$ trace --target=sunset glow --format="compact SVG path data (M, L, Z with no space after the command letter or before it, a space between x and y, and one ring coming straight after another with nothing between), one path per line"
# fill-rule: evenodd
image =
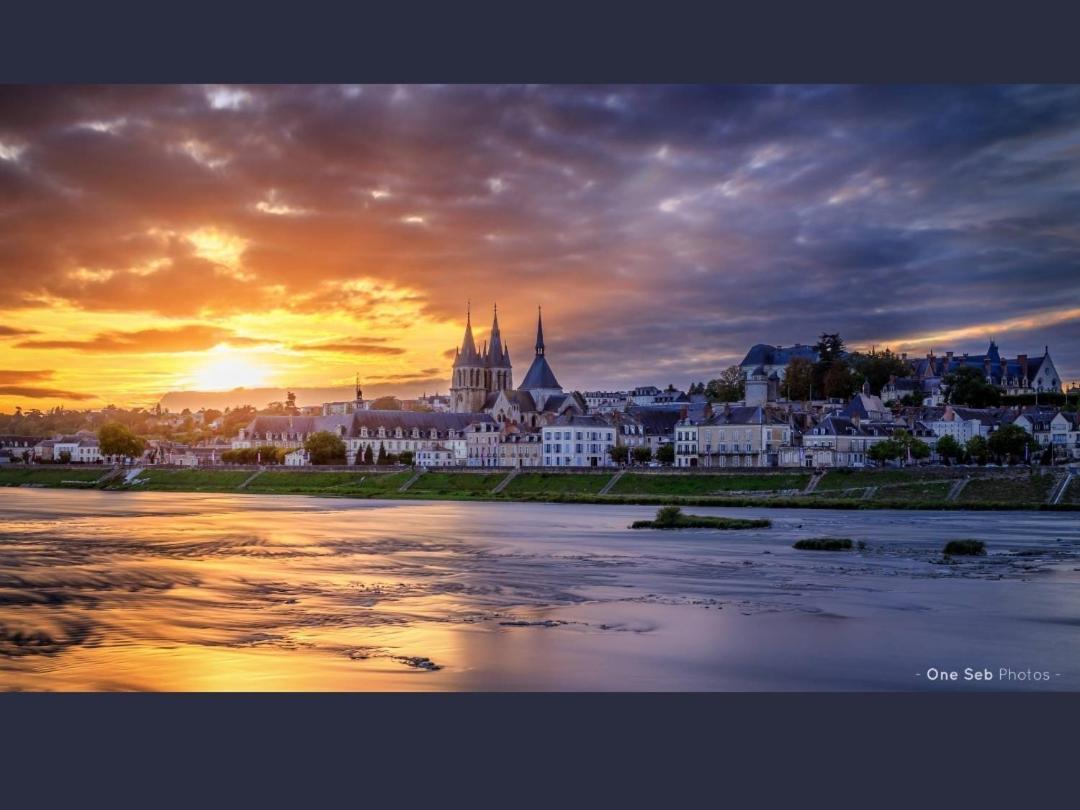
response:
M990 336L1013 355L1051 347L1065 379L1080 377L1080 237L1073 212L1080 171L1080 92L1074 87L749 87L154 87L7 87L0 94L0 409L154 404L170 391L295 388L344 397L358 373L369 395L447 391L451 349L460 342L466 304L472 300L478 341L483 341L495 301L512 357L527 356L536 305L544 305L551 349L567 387L581 389L707 381L757 343L813 342L822 331L840 332L851 347L888 346L899 351L983 351Z

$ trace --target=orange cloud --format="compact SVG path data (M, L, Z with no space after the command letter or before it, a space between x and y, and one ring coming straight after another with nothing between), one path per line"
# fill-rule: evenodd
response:
M160 353L185 352L205 350L224 343L236 346L258 345L266 341L239 336L227 329L197 324L192 324L171 328L146 329L126 332L116 331L99 333L89 339L59 340L30 340L17 343L16 348L35 349L68 349L85 352L106 353Z

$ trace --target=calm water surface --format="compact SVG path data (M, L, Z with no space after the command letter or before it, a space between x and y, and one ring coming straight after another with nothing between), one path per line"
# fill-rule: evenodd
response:
M1080 519L1069 513L959 513L693 508L695 513L771 517L773 528L747 532L629 531L629 522L652 515L651 507L346 500L254 495L93 492L0 488L0 688L32 690L741 690L1080 689ZM829 535L865 540L869 550L851 553L796 552L790 545L798 538ZM938 553L945 539L979 537L992 549L988 557L947 566ZM990 668L992 682L928 683L929 669ZM1050 672L1050 682L1000 680L1000 668Z

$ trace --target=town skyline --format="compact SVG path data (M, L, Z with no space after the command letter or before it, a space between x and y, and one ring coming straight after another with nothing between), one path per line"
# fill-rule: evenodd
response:
M740 360L752 344L814 343L821 332L839 332L851 348L980 353L992 338L1007 352L1038 354L1048 344L1066 384L1080 377L1080 232L1073 218L1080 167L1080 90L1074 87L418 87L5 87L0 92L0 291L0 409L152 405L171 391L350 389L356 372L371 395L445 392L469 299L478 341L486 339L494 302L516 367L530 355L536 305L543 305L550 352L568 391L707 381Z

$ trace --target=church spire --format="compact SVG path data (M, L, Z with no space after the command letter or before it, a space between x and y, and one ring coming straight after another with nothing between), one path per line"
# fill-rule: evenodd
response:
M541 307L538 305L538 318L537 335L535 348L537 356L542 356L545 352L542 323L542 314Z
M474 365L480 361L472 331L471 324L471 301L467 305L467 323L462 345L455 359L455 366L466 365Z
M501 337L501 333L498 321L497 308L497 303L494 308L494 317L487 352L487 358L488 364L494 367L500 367L504 365L506 357Z

